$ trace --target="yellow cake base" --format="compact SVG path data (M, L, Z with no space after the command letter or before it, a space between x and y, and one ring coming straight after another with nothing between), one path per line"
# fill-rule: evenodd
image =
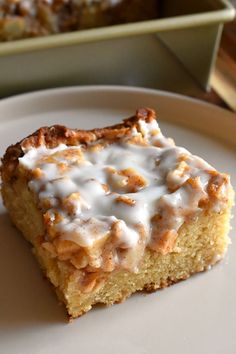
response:
M163 255L154 251L146 250L138 272L134 273L123 270L116 270L110 273L105 273L98 280L92 273L88 279L87 284L83 284L83 291L81 291L80 280L83 272L66 261L62 261L52 257L50 253L41 246L41 241L45 232L42 214L33 195L29 190L25 181L18 180L13 183L4 183L2 190L4 202L16 227L22 232L26 239L32 243L35 254L46 275L54 286L59 298L64 302L71 317L75 318L90 310L93 305L100 303L108 305L122 301L136 291L145 290L150 291L165 287L198 272L204 271L224 257L229 242L228 233L229 229L230 213L233 197L233 192L226 208L220 214L206 209L192 220L182 226L179 231L177 241L173 252Z

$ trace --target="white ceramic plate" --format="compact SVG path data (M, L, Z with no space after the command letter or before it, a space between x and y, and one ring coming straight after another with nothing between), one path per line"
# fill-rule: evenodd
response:
M0 204L0 354L63 354L67 353L96 354L118 354L122 353L135 354L154 353L235 354L236 350L235 324L236 320L236 241L231 245L225 260L208 272L193 277L167 289L148 295L137 294L122 304L107 308L96 308L72 323L67 325L64 308L59 306L55 295L47 282L42 276L38 266L30 251L30 247L11 224L4 207ZM112 124L132 114L137 107L146 106L156 108L162 120L161 127L166 134L175 138L177 143L200 155L220 170L230 173L232 177L232 184L236 186L236 116L229 112L191 99L163 92L133 88L111 87L80 87L38 92L11 98L0 102L0 151L1 155L9 144L14 143L42 125L50 125L56 123L64 124L70 127L91 128ZM235 227L235 219L231 224Z

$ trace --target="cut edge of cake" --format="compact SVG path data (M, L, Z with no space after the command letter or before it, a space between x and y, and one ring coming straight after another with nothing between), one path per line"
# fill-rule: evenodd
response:
M234 194L227 175L222 174L227 190L222 198L224 199L224 205L218 212L211 209L216 194L219 193L219 185L212 183L210 190L211 196L210 201L203 203L201 209L195 217L185 221L179 229L173 248L164 252L146 247L138 269L134 272L123 268L100 272L99 278L97 273L92 271L84 276L84 269L78 269L66 259L59 259L56 255L52 256L50 245L45 249L45 221L37 196L28 188L28 177L19 169L19 158L22 158L27 150L44 146L52 150L61 143L71 147L79 144L90 145L99 140L105 141L110 144L130 135L133 128L137 126L137 122L142 120L148 123L155 119L155 111L148 109L140 109L134 117L127 119L122 123L110 127L88 131L72 129L61 126L44 127L15 145L10 146L3 157L1 170L2 180L2 192L3 200L13 222L33 246L33 251L46 275L53 285L60 300L64 302L70 317L75 318L90 310L92 306L98 303L109 305L122 301L135 292L143 290L151 291L159 289L187 278L192 274L206 270L223 258L230 241L228 235L230 224L230 211L233 204Z

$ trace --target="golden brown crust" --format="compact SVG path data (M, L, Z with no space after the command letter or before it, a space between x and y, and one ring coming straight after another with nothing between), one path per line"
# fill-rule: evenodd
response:
M96 142L101 141L101 145L104 143L111 143L130 135L132 130L135 127L139 132L138 121L142 120L148 123L157 118L154 110L149 108L141 108L137 110L135 115L129 118L123 120L123 122L115 125L102 128L97 128L90 130L71 129L67 127L59 125L55 125L48 127L42 127L17 143L8 147L2 159L2 164L0 172L3 182L8 182L17 178L19 172L17 168L19 162L18 159L24 155L24 150L34 147L44 146L48 148L55 148L60 144L64 144L68 146L75 146L81 144L87 145ZM212 174L208 189L208 195L213 202L222 199L221 190L226 185L230 184L228 175L217 171L207 171ZM208 204L210 198L206 198L205 204Z
M166 235L164 248L167 252L146 248L141 260L139 271L135 273L119 268L115 269L109 242L104 249L104 265L102 270L95 269L88 261L84 250L67 240L58 240L54 229L47 228L51 221L48 213L40 209L37 198L28 188L27 179L22 171L21 165L17 168L19 157L24 155L27 148L43 146L51 149L62 143L68 145L89 144L88 149L101 146L115 142L121 138L133 136L132 128L135 127L142 134L138 121L142 120L148 123L155 119L155 112L149 109L139 109L135 116L125 120L122 124L118 124L111 127L87 131L70 129L58 125L42 128L15 145L8 148L3 160L2 174L3 178L3 199L13 221L33 245L35 254L50 281L52 282L59 297L66 304L69 314L73 317L77 317L90 310L93 305L97 303L111 304L123 301L134 292L143 290L149 292L168 286L182 279L187 279L191 274L203 271L223 257L228 244L229 211L232 201L232 192L230 188L226 200L224 188L229 184L228 177L216 171L210 172L210 183L208 193L212 203L223 202L224 208L219 212L211 210L207 197L203 201L203 211L194 218L190 214L178 232L178 239L174 237L175 249L170 249L170 235ZM132 207L133 200L121 195L116 199L116 203L128 204ZM131 178L136 178L131 169L120 170ZM197 190L198 186L197 180L190 178L188 183ZM141 187L146 184L144 180L140 179L134 183ZM179 159L179 171L185 170L186 166ZM114 224L111 237L119 236ZM69 209L71 200L63 198L63 202ZM40 176L40 169L34 169L35 177ZM60 218L60 214L55 213L55 219ZM159 222L158 215L152 221ZM138 253L132 253L131 262L133 255L137 258ZM176 189L170 188L171 193Z
M18 164L18 159L24 155L24 149L34 147L45 146L49 148L54 148L60 144L64 144L69 146L75 145L92 143L101 139L108 141L113 142L129 134L129 133L133 127L137 127L137 121L142 120L149 122L157 117L154 110L147 108L137 109L136 115L124 120L123 123L99 129L99 128L86 131L87 130L72 129L59 125L55 125L48 127L43 127L39 129L32 134L15 144L8 147L2 159L2 165L1 172L3 181L8 181L15 176L16 168Z

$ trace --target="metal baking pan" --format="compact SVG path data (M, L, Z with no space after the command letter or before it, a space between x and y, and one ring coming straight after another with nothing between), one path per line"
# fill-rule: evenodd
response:
M228 0L179 0L174 2L170 0L164 0L162 7L162 17L154 20L140 22L79 31L68 33L1 43L0 48L0 97L4 96L37 89L69 85L88 84L113 84L136 85L164 89L181 92L187 91L191 93L191 85L197 84L207 89L210 76L224 23L233 19L235 15L235 10Z

